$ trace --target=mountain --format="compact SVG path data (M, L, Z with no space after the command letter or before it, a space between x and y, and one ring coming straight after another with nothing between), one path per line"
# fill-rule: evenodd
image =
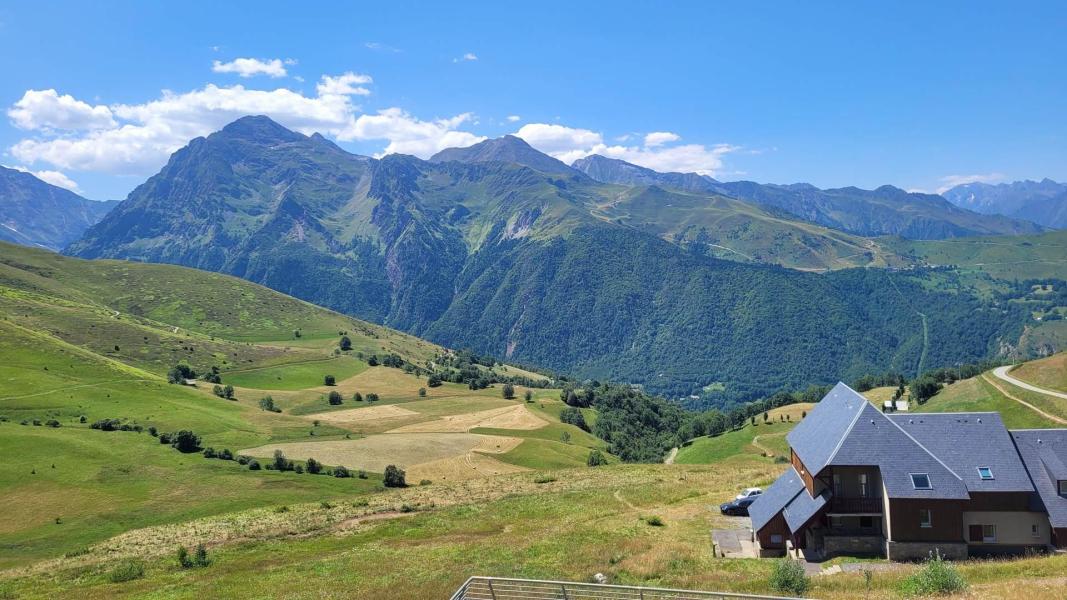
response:
M977 235L1027 234L1041 232L1042 228L1032 223L1001 216L980 214L960 208L937 195L910 193L892 186L883 186L873 190L864 190L854 187L823 190L809 184L775 185L747 181L721 182L696 174L660 173L621 161L595 156L576 161L573 166L599 182L629 185L659 185L692 192L715 193L777 209L816 224L861 236L893 235L915 239L941 239Z
M380 160L349 154L321 137L292 133L264 117L246 117L176 152L165 166L67 250L75 256L173 263L236 275L317 304L427 338L435 342L589 377L629 381L672 396L699 394L707 387L721 400L749 398L775 390L895 369L902 371L988 357L1016 344L1029 313L1014 304L995 310L951 281L927 287L920 272L894 274L880 269L835 271L821 276L771 265L718 260L697 240L700 230L741 242L749 230L777 231L763 245L794 249L796 243L821 236L822 228L789 220L734 199L696 195L653 187L633 188L598 183L580 172L549 172L510 162L481 160L493 147L520 150L527 164L554 164L512 140L461 153L444 162L391 154ZM670 240L687 218L697 225L691 239ZM858 242L838 232L842 247ZM668 207L659 223L657 206Z
M632 186L657 186L673 188L687 192L708 193L720 193L719 182L710 177L693 173L680 173L676 172L662 173L617 159L613 159L594 154L577 160L572 163L572 167L587 174L596 181Z
M102 202L88 200L68 190L47 183L29 173L0 166L0 240L24 245L41 247L58 251L81 236L84 231L97 222L118 204L114 201Z
M1067 228L1067 184L1059 183L1047 178L1039 182L1029 180L998 184L970 183L957 186L945 192L943 196L957 206L984 214L997 214L1030 221L1050 228L1061 229Z
M484 141L465 148L451 148L440 151L430 158L430 162L440 163L452 161L466 163L501 162L523 165L544 173L574 175L575 171L559 160L538 151L520 138L509 135Z

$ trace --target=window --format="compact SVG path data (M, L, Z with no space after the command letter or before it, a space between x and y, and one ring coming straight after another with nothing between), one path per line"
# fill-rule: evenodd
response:
M923 490L932 489L931 482L928 474L922 473L912 473L910 475L914 489Z
M984 480L993 480L994 478L993 473L990 467L978 467L977 469L981 479Z
M1040 533L1038 524L1034 523L1036 524L1032 524L1031 529L1031 533L1032 537L1036 538L1040 538Z
M861 473L859 477L860 489L860 496L864 498L869 497L868 476L866 473Z
M996 543L996 525L983 525L983 533L982 542L987 543Z
M869 529L873 527L873 518L869 516L861 516L859 520L860 528Z
M932 517L931 510L927 509L920 509L919 512L920 528L932 528Z
M771 543L776 544L780 544L783 540L783 536L780 534L771 534L770 539Z
M835 496L843 496L843 488L841 480L840 475L834 472L833 477L833 487Z
M1063 496L1067 496L1067 480L1059 480L1058 483L1058 491L1059 495Z

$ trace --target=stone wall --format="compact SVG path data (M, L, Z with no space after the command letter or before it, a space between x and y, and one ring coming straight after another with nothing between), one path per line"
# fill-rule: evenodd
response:
M884 539L880 536L840 536L828 535L823 538L823 551L826 556L845 555L882 555L884 548Z
M943 558L951 560L966 560L968 556L968 548L966 543L958 542L902 542L888 541L887 546L887 559L899 561L924 560L937 550Z

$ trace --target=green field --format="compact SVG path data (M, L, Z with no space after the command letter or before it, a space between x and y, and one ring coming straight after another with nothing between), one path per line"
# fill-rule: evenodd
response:
M339 381L359 374L368 368L367 363L350 356L339 356L339 357L278 366L227 372L225 376L225 382L240 387L267 390L299 390L323 385L325 375L332 375Z
M964 270L987 274L1000 279L1054 278L1067 279L1067 231L1059 230L1036 235L1022 236L1001 236L967 237L939 240L906 240L899 238L879 240L881 244L894 251L906 255L911 255L933 265L955 265Z

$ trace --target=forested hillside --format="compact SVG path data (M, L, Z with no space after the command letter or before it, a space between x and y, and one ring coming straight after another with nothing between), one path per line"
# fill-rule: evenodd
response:
M907 372L993 356L1015 346L1030 315L1021 307L992 308L967 290L923 285L924 272L842 271L819 275L768 265L716 259L699 232L738 244L762 243L767 255L793 259L864 254L864 240L787 218L739 201L646 188L635 196L630 188L600 184L509 137L425 161L395 154L379 160L349 154L321 137L296 134L263 117L248 117L175 153L167 165L67 251L75 255L175 263L237 275L335 310L417 334L437 342L577 375L639 384L672 397L703 396L702 404L753 398L779 390L891 370ZM679 229L652 218L700 217ZM656 203L694 206L676 213L651 211ZM746 234L759 228L766 236Z

